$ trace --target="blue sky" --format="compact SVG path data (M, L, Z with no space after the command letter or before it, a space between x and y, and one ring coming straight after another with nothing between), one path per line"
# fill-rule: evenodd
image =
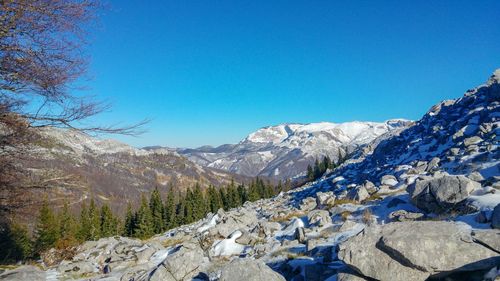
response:
M288 122L306 123L323 121L340 122L355 120L380 121L392 118L418 119L434 104L440 100L460 97L466 90L483 82L500 64L500 1L277 1L135 1L111 0L106 10L100 13L98 30L92 31L88 53L91 59L88 85L90 93L113 103L112 110L95 118L91 122L108 124L131 123L144 118L152 118L146 133L138 137L113 136L134 146L161 145L177 147L194 147L206 144L214 145L236 142L260 127Z

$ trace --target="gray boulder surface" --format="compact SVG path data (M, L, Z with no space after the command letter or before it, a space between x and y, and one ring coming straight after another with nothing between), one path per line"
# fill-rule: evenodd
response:
M254 260L246 259L241 259L235 261L228 264L222 268L220 276L219 281L233 281L237 280L256 281L260 281L264 280L269 281L283 281L286 279L284 277L274 271L268 266L262 262Z
M463 176L454 176L444 175L446 176L432 178L418 181L408 187L408 191L414 204L419 208L427 212L442 213L449 211L456 207L468 197L471 191L481 186L480 184Z
M462 273L481 270L489 270L500 263L500 255L492 249L474 241L470 227L462 223L457 223L441 221L420 221L416 222L404 222L394 223L368 228L357 236L340 245L339 258L361 274L368 277L383 280L424 280L428 277L443 277L450 274L462 272ZM483 239L493 244L492 239L496 234L496 233L481 234Z

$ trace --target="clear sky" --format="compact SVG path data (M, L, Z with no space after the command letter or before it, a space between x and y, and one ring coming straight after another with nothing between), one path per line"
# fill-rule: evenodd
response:
M214 145L237 142L251 132L263 126L296 122L304 123L324 121L341 122L354 120L379 121L394 118L419 119L435 102L461 96L466 90L484 82L494 69L500 67L500 1L405 1L295 1L291 0L249 1L228 0L224 1L167 1L111 0L107 9L100 16L98 29L92 32L89 49L91 60L88 86L90 92L113 103L113 109L91 121L108 124L132 122L151 117L146 134L135 138L119 136L113 137L136 146L159 145L178 147L194 147L206 144Z

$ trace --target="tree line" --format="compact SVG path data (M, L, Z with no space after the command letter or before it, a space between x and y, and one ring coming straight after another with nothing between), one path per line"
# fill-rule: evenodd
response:
M229 185L218 188L211 186L203 190L198 184L184 192L176 191L171 187L164 198L158 188L154 189L147 198L146 194L142 194L140 204L135 210L129 202L125 215L120 217L114 214L108 204L103 203L99 208L92 198L87 206L85 202L81 204L80 216L75 216L71 212L67 201L57 213L50 207L47 199L40 208L34 231L31 235L26 225L14 223L0 227L0 262L13 262L35 258L39 258L40 254L52 248L61 249L68 249L83 242L118 235L146 239L156 234L162 233L170 229L202 219L210 212L214 213L221 209L227 210L241 206L248 201L254 201L264 198L269 198L280 192L288 189L289 187L280 183L273 185L258 178L248 185L236 184L232 181Z
M308 181L313 181L317 179L318 179L325 174L328 169L332 170L336 168L342 164L347 158L347 156L343 155L339 148L339 158L337 162L332 161L330 157L328 156L324 156L322 162L317 159L316 159L313 166L309 165L307 167L307 172L306 177Z

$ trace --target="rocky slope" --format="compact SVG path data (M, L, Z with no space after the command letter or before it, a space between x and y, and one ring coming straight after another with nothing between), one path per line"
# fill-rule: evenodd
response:
M28 173L28 179L38 184L32 187L29 182L24 185L29 187L24 188L18 192L3 190L12 193L0 198L8 198L9 202L20 201L19 207L15 212L22 217L30 217L35 213L32 208L37 208L40 202L46 196L55 206L63 204L63 200L68 200L75 208L79 208L79 203L87 198L92 197L99 201L106 202L116 211L123 213L127 200L137 205L142 192L150 192L156 187L162 190L173 187L177 190L181 190L199 183L203 186L228 184L233 178L238 182L246 181L250 179L223 171L198 165L173 151L162 149L151 151L135 148L117 141L99 139L80 132L53 128L45 128L40 131L36 144L30 147L28 155L18 161Z
M198 280L357 280L498 280L500 275L500 176L498 163L500 112L500 70L486 84L468 92L460 99L439 104L411 127L380 138L367 149L356 154L360 158L352 160L322 179L271 199L245 203L243 207L208 215L204 220L174 229L145 241L116 237L87 242L79 247L74 258L62 262L46 259L41 268L24 266L0 274L0 280Z
M223 145L215 148L209 147L203 147L196 149L182 149L176 150L194 162L204 166L216 168L248 176L263 176L278 179L289 179L305 173L308 164L311 164L317 159L327 156L336 161L341 157L369 143L376 138L391 131L408 126L412 122L404 120L389 120L383 123L367 122L352 122L336 124L327 122L306 124L285 124L263 128L252 133L238 144L232 145Z

